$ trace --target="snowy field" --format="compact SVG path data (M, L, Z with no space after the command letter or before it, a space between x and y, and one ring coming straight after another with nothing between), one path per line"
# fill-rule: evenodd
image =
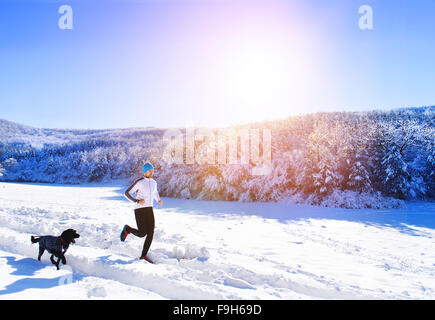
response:
M122 195L127 184L117 183L74 186L8 183L0 183L0 299L285 299L435 299L435 203L407 203L407 210L347 210L272 203L214 202L163 198L164 207L155 206L156 231L149 255L157 264L152 265L138 259L144 240L130 235L124 243L120 242L119 235L124 224L135 226L133 207ZM71 245L66 255L68 263L58 271L49 261L49 255L45 253L41 262L37 262L38 245L30 243L30 235L58 235L67 228L75 228L81 235L76 244Z

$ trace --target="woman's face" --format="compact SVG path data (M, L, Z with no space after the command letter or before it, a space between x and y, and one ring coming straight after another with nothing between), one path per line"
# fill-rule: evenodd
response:
M151 178L153 176L154 170L155 169L150 169L152 170L149 170L143 175L147 178Z

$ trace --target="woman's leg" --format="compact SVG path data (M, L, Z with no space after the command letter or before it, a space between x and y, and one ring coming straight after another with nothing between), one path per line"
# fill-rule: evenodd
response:
M145 216L144 221L145 222L144 231L146 235L146 239L145 240L141 257L146 257L148 251L151 245L153 238L155 223L154 215L152 207L147 207L147 212L146 212L142 215Z
M144 237L146 234L146 212L147 212L146 208L138 208L140 209L135 209L135 217L138 230L129 226L128 225L126 231L138 237Z
M138 230L131 227L127 227L127 232L131 233L138 237L144 237L146 236L141 257L145 257L152 243L155 225L154 215L152 207L148 207L144 208L140 208L135 210L135 216Z

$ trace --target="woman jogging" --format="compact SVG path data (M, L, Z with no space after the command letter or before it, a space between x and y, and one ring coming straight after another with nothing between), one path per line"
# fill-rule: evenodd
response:
M121 241L125 241L126 237L131 233L138 237L146 237L140 259L143 259L151 263L154 263L146 256L151 244L153 238L155 223L153 209L153 201L156 200L162 207L162 201L159 196L157 188L157 182L152 177L154 172L154 168L151 163L148 162L143 165L143 177L134 182L125 192L125 196L130 200L136 203L135 216L138 230L126 225L125 225L120 235Z

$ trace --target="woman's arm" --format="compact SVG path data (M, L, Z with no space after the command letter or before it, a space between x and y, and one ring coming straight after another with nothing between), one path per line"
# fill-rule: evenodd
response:
M158 202L161 207L162 205L162 200L160 198L157 187L157 181L155 184L153 195L154 193L154 199Z
M133 202L138 203L140 200L133 197L132 194L133 192L133 194L137 192L137 185L136 187L137 182L143 179L144 178L139 178L141 179L136 180L125 192L124 194L126 198Z

